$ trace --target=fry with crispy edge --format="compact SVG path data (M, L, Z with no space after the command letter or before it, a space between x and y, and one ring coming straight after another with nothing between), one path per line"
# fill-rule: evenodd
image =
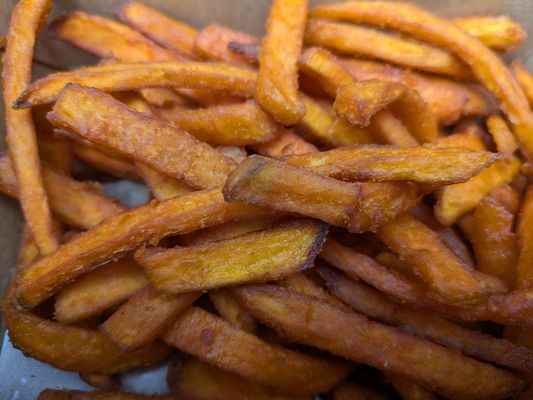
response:
M182 351L194 355L203 361L232 373L235 373L253 381L293 395L312 395L328 391L340 381L349 372L349 367L340 363L307 355L276 345L265 342L257 337L232 326L227 322L206 311L196 307L191 307L180 315L174 325L162 335L162 339L168 344L176 347Z
M511 71L521 87L530 105L533 105L533 77L524 65L519 59L515 59L510 65Z
M149 248L138 250L135 254L135 259L144 269L153 286L163 292L176 294L197 291L202 291L252 282L264 282L279 279L287 275L310 267L321 248L327 233L327 227L315 221L299 220L289 222L267 229L249 233L233 238L196 246L179 247L171 249Z
M254 285L239 288L232 290L252 314L268 325L283 332L297 342L327 350L337 355L373 366L387 373L396 374L450 397L463 396L470 398L498 398L505 397L524 389L525 383L520 377L509 372L464 356L456 352L431 342L404 333L394 328L370 321L364 316L310 297L269 285Z
M169 366L167 377L167 382L171 392L183 398L198 400L214 400L237 399L243 398L251 400L303 400L307 398L303 397L297 397L282 395L270 387L266 386L244 379L240 376L212 366L206 363L185 355L175 357Z
M386 400L390 398L385 395L371 389L357 384L347 382L340 385L333 390L332 399L335 400Z
M12 108L13 103L17 97L31 81L33 51L37 34L45 22L51 6L51 0L23 0L16 5L12 12L3 62L2 81L6 123L6 139L17 178L20 203L26 221L42 254L52 253L59 246L46 193L44 186L38 150L35 128L30 110L16 110Z
M193 28L183 23L177 21L141 2L133 1L119 7L115 12L123 22L140 32L145 36L162 46L179 53L191 56L193 45L196 39L197 31Z
M279 158L287 155L298 154L303 154L318 151L317 147L301 138L301 137L289 130L282 127L277 137L267 142L257 144L252 146L253 150L262 155L273 158Z
M500 58L476 38L472 37L452 23L436 16L412 4L406 3L384 2L353 1L345 3L315 8L310 12L310 16L320 18L348 20L352 22L376 25L382 28L391 28L411 35L419 39L433 43L444 49L452 51L470 66L476 78L499 100L501 109L507 116L512 125L515 135L519 138L525 154L529 157L533 156L533 117L527 100L518 84Z
M76 228L88 229L107 218L125 210L113 200L104 196L99 185L95 183L80 182L44 166L43 171L44 184L49 196L50 205L54 214L62 221ZM0 161L0 191L12 197L18 196L18 185L9 156L1 156Z
M503 153L507 158L511 159L516 151L519 147L515 137L504 119L500 116L496 114L493 114L486 119L487 128L493 139L495 143L497 151Z
M324 47L339 53L358 57L378 59L402 66L433 73L447 75L458 79L471 78L471 72L467 65L455 55L449 52L414 39L399 36L372 28L317 19L309 19L306 30L304 40L306 45Z
M24 307L32 308L48 298L80 275L94 269L98 264L131 250L150 240L156 241L160 238L173 234L184 233L232 220L254 218L269 215L270 211L261 208L234 203L230 204L224 202L222 194L219 190L193 192L192 194L159 202L153 202L109 218L92 229L77 236L67 243L61 246L61 250L44 257L25 270L18 283L16 296Z
M266 32L262 45L256 91L254 96L257 102L278 122L284 125L294 125L305 115L306 109L299 96L298 88L297 63L301 51L307 15L307 0L274 0L271 6L269 15L266 25Z
M99 390L90 392L86 392L75 390L71 390L63 389L59 390L53 389L46 389L40 393L38 400L180 400L176 397L171 395L150 395L127 393L109 390Z
M123 259L103 266L85 275L60 291L55 297L55 309L54 316L56 320L65 323L69 323L85 319L97 315L106 310L122 303L139 290L148 284L148 280L139 265L129 259Z
M176 178L183 178L188 185L197 188L209 188L221 186L234 165L233 161L227 158L208 145L197 140L186 132L170 125L155 117L133 110L111 96L96 89L69 84L63 91L48 118L54 125L62 128L71 133L113 150L118 151L152 167L163 173ZM135 126L134 141L132 137L131 126Z
M398 376L388 376L393 386L400 395L403 400L438 400L435 394L419 385L415 383L405 379Z
M378 291L364 284L349 279L334 271L323 268L318 271L324 279L329 290L356 311L378 321L394 326L407 333L413 334L459 351L468 356L526 372L533 367L533 350L518 346L505 339L499 339L483 333L465 328L460 325L445 319L435 314L397 303Z
M389 146L369 145L356 145L326 151L286 157L282 160L291 164L308 168L322 174L346 181L408 181L437 184L447 184L463 182L475 175L501 157L496 154L487 152L477 152L464 149L452 148L441 148L430 145L406 148L397 148Z

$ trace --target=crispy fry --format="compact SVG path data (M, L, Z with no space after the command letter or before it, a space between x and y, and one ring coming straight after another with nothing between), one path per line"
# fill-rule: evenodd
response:
M530 105L533 105L533 77L527 69L520 60L516 59L510 64L510 68L514 76L518 82L524 93Z
M171 126L154 117L132 110L109 95L94 89L69 84L62 92L60 99L55 104L53 110L47 117L53 124L100 145L116 150L150 166L167 175L184 179L186 183L196 188L221 186L234 163L206 144L198 141L187 133ZM134 141L129 140L131 133L130 126L136 126ZM78 106L84 103L84 107Z
M18 3L12 12L5 51L2 75L3 97L5 109L6 127L6 139L17 178L19 195L21 207L28 225L42 254L52 253L58 246L58 242L47 197L44 186L38 151L36 133L30 110L13 110L12 105L16 98L31 81L33 52L37 34L44 24L51 6L51 0L41 0L35 1L25 0Z
M371 389L367 388L363 386L352 383L344 383L334 389L333 394L333 400L387 400L388 397Z
M240 329L253 334L257 329L257 322L236 300L229 290L225 289L220 289L216 290L211 290L208 294L211 301L214 305L218 312L227 322Z
M68 323L85 319L99 314L106 310L122 303L140 289L148 284L148 280L140 267L133 260L124 259L101 267L85 275L60 291L55 298L55 319L61 322Z
M471 78L471 72L467 65L456 56L449 52L414 39L403 37L371 28L317 19L309 19L305 35L305 44L312 46L318 46L331 49L339 53L365 58L374 58L411 68L434 73L447 75L457 79Z
M252 282L262 282L280 279L286 275L305 269L311 266L325 239L327 228L323 225L310 221L302 220L286 223L272 228L243 235L230 239L222 240L209 244L170 249L141 249L136 252L135 258L144 269L155 288L164 292L177 294L194 291L205 291L216 288Z
M294 165L306 167L322 174L346 181L410 181L437 184L447 184L463 182L475 175L498 159L497 155L486 152L477 152L452 148L440 148L428 145L419 147L405 148L396 148L388 146L368 145L360 145L329 150L325 152L312 153L287 157L282 160Z
M417 282L421 281L419 277L415 274L412 267L410 263L402 260L394 253L388 251L384 251L377 254L373 257L378 263L392 270L397 272L407 278L413 281Z
M128 393L124 393L115 391L103 390L99 390L91 392L85 392L74 390L68 390L62 389L63 390L46 389L40 393L38 400L180 400L172 395L147 395Z
M40 255L39 250L27 225L25 225L23 229L21 242L17 256L16 271L17 276L21 270L25 269L27 265L29 265L37 259L38 259Z
M178 22L141 2L133 1L119 7L116 12L121 21L139 31L145 36L164 47L187 56L192 55L193 45L196 39L197 33L195 29L183 23Z
M272 344L266 342L229 324L221 319L199 308L191 307L178 317L176 323L161 336L165 342L208 363L225 370L242 376L255 382L267 385L289 394L300 395L310 395L325 392L337 384L347 373L349 369L346 365L315 357L310 356Z
M294 125L305 115L306 109L299 96L297 74L297 62L301 50L306 22L307 8L307 0L273 0L266 26L266 34L262 44L255 98L260 105L278 122L287 125Z
M90 165L99 171L118 177L134 181L139 181L139 174L134 164L128 159L119 155L119 157L93 145L83 142L74 142L72 146L73 152L76 159Z
M526 372L533 367L533 351L524 347L517 346L505 339L499 339L477 331L468 329L434 314L394 302L381 293L364 284L353 281L336 272L326 269L319 269L320 274L326 281L328 288L331 292L360 313L364 314L373 319L394 326L407 333L413 334L459 351L468 356Z
M197 192L160 202L154 202L109 218L89 231L81 234L61 247L61 250L41 259L26 270L19 282L17 289L17 297L24 306L31 308L43 301L80 275L91 270L100 263L135 248L149 240L155 240L172 234L183 233L233 220L250 218L268 215L269 211L259 208L236 204L225 203L219 190Z
M517 224L517 232L519 251L519 256L517 270L516 286L520 288L528 288L533 287L533 272L531 266L531 261L533 258L533 203L533 185L530 185L524 198Z
M402 400L438 400L436 396L432 392L413 382L405 379L398 376L390 376L391 383L401 396Z
M505 120L497 114L493 114L487 118L486 122L489 133L491 134L496 146L497 151L505 154L506 157L511 159L518 148L518 144L512 132L509 128Z
M497 51L509 51L515 49L523 42L527 35L520 24L506 15L494 16L482 15L484 16L468 16L456 18L452 20L454 24L470 35L475 37L489 47Z
M312 144L306 141L291 131L286 129L282 128L277 137L267 142L254 145L253 148L259 154L273 158L279 158L283 156L295 154L303 154L318 151L318 149Z
M190 306L200 297L200 293L190 293L178 295L163 294L148 286L134 295L125 303L109 318L99 328L102 333L116 343L122 351L132 351L153 342L159 335L175 321L178 315Z
M288 276L277 282L277 284L284 288L295 292L304 294L308 296L315 297L323 301L330 302L337 305L342 305L342 303L335 297L326 292L322 287L317 284L311 279L307 277L304 273L295 273Z
M530 157L533 153L533 116L526 98L515 80L500 58L478 40L470 36L452 23L423 10L412 4L405 3L399 4L392 2L371 2L359 1L316 8L309 13L313 17L348 20L352 22L376 25L385 28L391 28L411 35L419 39L431 42L442 48L452 51L470 66L474 75L499 101L501 109L505 113L512 124L514 133L520 140L524 153Z
M46 167L43 167L43 174L45 187L49 195L50 203L53 212L62 221L74 227L82 229L88 229L99 223L106 218L124 211L124 208L111 199L102 195L100 187L96 184L75 181L75 180ZM17 197L18 189L17 182L9 156L4 156L0 158L0 191L10 196Z
M434 208L435 216L442 224L447 226L452 224L465 214L474 209L479 202L492 190L497 187L513 180L520 170L520 162L515 158L508 162L503 160L499 160L476 176L465 182L452 185L441 188L437 194L437 202Z
M79 375L82 380L88 384L99 389L115 389L119 388L121 384L120 375L96 374L88 374L80 373Z
M427 283L436 297L452 303L471 302L476 303L491 294L505 292L505 286L502 281L494 277L470 270L463 263L452 251L441 242L438 234L433 231L409 213L404 213L393 220L381 226L378 230L378 237L403 259L411 263L415 272L423 281Z
M257 285L233 289L240 301L249 309L252 314L270 326L280 330L298 342L324 349L343 357L359 362L365 363L391 374L397 374L449 396L466 396L470 398L503 397L524 389L524 382L517 376L509 372L461 355L437 344L406 334L385 325L367 320L363 315L347 312L341 308L325 303L313 298L268 285Z
M163 109L155 110L156 115L169 122L183 129L200 140L213 145L222 145L243 146L265 142L274 138L279 133L279 127L270 116L263 111L253 100L244 103L232 104L192 110L174 109Z

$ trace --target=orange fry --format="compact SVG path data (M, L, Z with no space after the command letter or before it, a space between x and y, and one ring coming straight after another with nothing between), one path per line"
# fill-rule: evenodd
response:
M487 126L488 130L492 137L496 145L497 151L503 153L508 159L512 158L519 146L512 132L509 128L506 122L503 118L495 114L488 117L486 121Z
M318 151L318 149L312 144L306 141L291 131L286 129L282 128L277 137L267 142L254 145L253 148L259 154L273 158L279 158L287 155L298 154L303 154Z
M510 68L514 76L518 82L524 93L530 105L533 105L533 77L527 69L520 60L516 59L510 64Z
M516 286L520 288L529 288L533 287L533 272L531 266L531 260L533 260L533 189L533 185L530 184L522 204L517 224L517 234L519 250L519 257L517 269L517 273Z
M306 109L299 96L297 74L297 61L300 55L306 22L307 10L307 0L274 0L270 9L270 13L266 25L266 34L262 44L255 98L260 105L278 122L285 125L294 125L305 115Z
M58 246L58 241L54 227L50 208L44 186L39 157L35 128L30 110L15 110L11 107L16 98L31 81L33 52L36 38L46 19L51 6L51 0L23 0L18 3L12 12L5 51L2 75L3 97L5 110L6 132L6 139L17 178L20 203L26 221L42 254L52 253Z
M253 334L257 329L257 321L241 306L228 289L219 289L217 290L211 290L208 294L211 301L220 315L228 322L234 326L242 330Z

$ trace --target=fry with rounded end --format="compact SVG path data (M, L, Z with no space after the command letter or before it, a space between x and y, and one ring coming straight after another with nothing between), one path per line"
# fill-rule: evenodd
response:
M487 128L493 139L496 145L497 151L503 153L508 159L512 158L514 154L519 147L517 142L512 132L509 128L505 120L497 114L493 114L487 118L486 122Z
M521 378L512 373L461 355L456 352L431 342L404 333L394 328L371 321L363 316L313 298L268 285L258 285L239 288L232 290L254 316L300 343L320 348L354 361L368 364L390 374L397 374L448 396L466 396L470 398L501 398L523 390L525 385Z
M278 122L284 125L294 125L305 115L306 109L299 96L298 88L297 63L301 50L307 15L307 0L273 0L266 26L266 34L263 40L259 66L259 71L255 95L257 102Z
M88 384L99 389L116 389L121 386L121 382L120 375L98 374L94 373L92 374L88 374L80 373L79 375L82 380Z
M51 0L23 0L18 3L12 12L3 62L2 81L6 128L6 140L17 178L20 203L26 221L42 254L52 253L59 245L43 181L35 129L30 110L16 110L12 108L13 103L17 97L31 81L33 52L37 35L45 22L51 6Z
M324 359L306 355L283 347L265 342L255 336L234 327L224 320L197 307L191 307L179 316L175 324L162 335L163 340L168 344L176 347L182 351L193 355L205 362L258 383L269 386L289 394L298 395L312 395L328 391L348 374L349 369L346 365Z

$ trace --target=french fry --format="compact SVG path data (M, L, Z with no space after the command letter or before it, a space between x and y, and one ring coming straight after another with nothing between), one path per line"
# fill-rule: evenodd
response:
M533 103L533 77L520 60L516 59L510 64L510 68L514 76L518 82L524 93L531 107Z
M21 270L25 269L27 265L29 265L37 259L38 259L40 255L39 250L27 225L25 225L23 229L21 242L17 256L16 271L17 276Z
M179 316L174 325L162 335L163 340L168 344L197 357L201 360L217 367L264 385L270 386L285 393L295 395L311 395L328 391L340 381L346 375L349 370L348 366L340 363L307 355L272 344L263 341L257 337L232 326L227 322L197 307L191 307Z
M465 182L444 187L438 190L437 195L437 202L434 207L435 217L444 225L449 226L455 222L464 215L473 210L480 201L492 190L497 187L512 181L519 172L520 168L520 162L515 158L509 161L499 160L476 176Z
M99 314L106 310L122 303L139 290L148 284L148 280L140 267L133 260L124 259L101 267L85 275L60 291L55 297L55 309L54 316L56 320L65 323L69 323L82 320Z
M533 116L526 98L518 84L500 58L478 40L470 36L452 23L436 16L412 4L400 4L383 2L375 3L361 1L321 7L311 10L310 17L347 20L351 22L375 25L384 28L391 28L411 35L421 40L426 40L454 53L470 66L475 77L499 100L501 108L512 123L514 133L519 138L523 151L529 158L533 152Z
M288 290L307 295L308 296L315 297L323 301L330 302L337 305L342 305L342 302L338 301L338 299L327 292L320 286L311 279L302 273L295 273L288 276L277 282L278 285Z
M64 389L60 390L50 389L46 389L40 393L38 400L178 400L178 398L170 395L148 395L128 393L106 390L99 390L91 392L85 392L74 390L68 390Z
M364 399L387 400L388 397L378 392L360 385L352 383L344 383L334 389L333 394L333 400L366 400Z
M533 234L531 221L533 221L533 185L530 185L524 198L517 223L517 234L519 253L517 272L516 286L520 288L528 288L533 287L533 273L531 269L531 262L533 255Z
M409 148L397 148L389 146L367 145L358 145L349 147L344 147L327 151L286 157L282 160L291 164L308 168L322 174L346 181L409 181L436 184L447 184L463 182L475 175L501 157L488 152L477 152L453 148L440 148L429 145Z
M80 373L79 375L82 380L88 384L99 389L115 389L119 388L121 384L120 375L95 374L86 374Z
M364 284L353 281L336 272L326 269L319 269L320 274L325 280L329 290L356 311L378 321L394 326L403 331L435 342L460 352L465 355L506 367L526 372L532 368L533 362L533 350L518 346L505 339L499 339L477 331L468 329L434 314L414 308L396 303L381 293Z
M279 158L283 156L295 154L304 154L310 152L314 152L319 150L314 145L306 141L291 131L286 129L282 128L277 137L267 142L254 145L253 148L259 154L273 158Z
M518 148L518 144L512 132L509 128L506 122L503 118L495 114L488 117L486 121L487 126L488 130L492 137L496 145L497 151L503 153L507 158L511 159Z
M397 272L406 278L415 282L421 282L420 278L415 274L412 267L410 263L402 260L394 253L388 251L384 251L377 254L373 257L376 262L392 270Z
M176 21L162 13L150 7L143 3L134 1L123 5L118 8L116 12L121 21L139 31L145 36L164 47L187 56L191 56L194 43L198 32L193 28L183 23Z
M266 26L266 34L262 44L255 98L258 103L278 122L285 125L294 125L305 115L306 109L298 95L297 62L301 50L306 22L307 8L307 0L275 0L272 4Z
M129 352L140 348L152 342L175 321L178 315L189 307L200 297L201 293L190 293L179 295L164 294L156 290L150 285L135 294L99 327L100 331L117 345L122 351Z
M56 250L58 246L58 241L53 222L50 208L44 186L38 150L35 128L30 110L14 110L12 105L16 98L31 81L33 52L36 38L46 19L51 6L51 0L42 0L34 1L26 0L18 3L11 15L11 19L7 36L2 75L3 97L5 109L6 133L6 140L17 178L20 202L25 219L42 254L47 254Z
M239 146L216 146L216 150L228 158L232 160L238 164L245 160L248 156L248 153L245 147Z
M268 215L269 211L256 207L225 203L222 194L219 190L197 192L160 202L154 202L111 217L90 230L81 234L62 246L61 250L39 260L26 270L19 281L16 293L17 297L25 307L31 308L45 300L80 275L89 271L102 262L133 249L150 240L155 240L173 234L184 233L236 219L244 219Z
M139 174L134 164L128 159L115 153L112 154L100 148L85 142L74 142L72 145L72 149L76 159L90 165L97 170L103 172L125 179L135 181L139 181Z
M324 47L339 53L358 57L378 59L398 65L428 72L446 75L459 79L467 79L471 77L470 69L465 63L452 53L411 38L402 37L367 27L316 19L309 19L304 40L306 45Z
M135 259L144 269L154 287L163 292L176 294L195 291L204 291L226 286L231 286L251 282L264 282L279 279L291 273L308 268L311 266L325 239L327 229L324 225L310 221L302 220L290 222L271 228L208 244L170 249L140 249L135 254Z
M519 392L524 389L524 381L516 375L464 356L439 345L401 332L394 328L370 321L362 315L350 312L313 298L268 285L255 285L232 290L252 314L270 326L280 330L297 342L327 350L342 357L367 364L391 374L397 374L448 396L468 396L469 398L502 397Z
M206 144L198 141L187 133L169 125L156 118L131 109L109 95L94 89L69 84L62 92L60 99L55 104L53 110L47 117L55 125L95 143L127 155L154 168L163 173L176 178L183 178L185 182L195 188L221 186L235 163ZM131 133L130 126L136 126L135 141L128 140ZM80 109L79 105L84 103L85 107Z
M397 391L401 396L402 400L438 400L435 394L419 385L403 378L396 376L389 377L392 384Z
M125 209L111 199L102 195L100 187L96 184L75 181L75 180L44 166L43 171L44 184L48 194L52 211L62 221L74 227L82 229L89 229L108 217L121 213ZM15 198L18 194L18 185L9 156L1 156L0 161L0 191Z
M519 212L521 204L521 195L517 191L517 190L510 185L506 184L497 187L490 192L488 195L498 201L508 212L516 216Z
M293 397L280 394L271 388L251 381L246 380L239 376L214 367L201 361L192 358L180 357L176 357L169 366L167 377L167 382L170 388L171 392L184 398L199 400L221 400L231 398L244 398L252 400L265 400L269 399L278 400L284 400L297 399L304 400L304 397Z
M70 83L75 83L85 86L93 87L108 92L116 92L155 87L165 87L207 89L244 97L249 97L253 94L256 78L255 72L240 67L227 64L219 64L196 62L170 61L168 62L140 63L125 64L117 63L95 66L67 72L58 72L47 76L31 84L20 96L15 103L15 108L23 108L56 101L64 87Z
M409 213L404 213L393 220L381 226L378 230L378 237L404 260L411 263L415 272L422 280L428 284L431 290L436 296L444 301L454 303L476 303L494 293L503 293L506 289L504 283L497 278L468 269L460 259L447 247L441 242L437 233L433 231Z
M506 15L494 16L482 15L484 16L468 16L456 18L452 20L455 25L470 35L475 37L492 49L498 51L509 51L514 49L520 45L527 36L521 25Z
M223 105L207 108L190 110L176 109L163 109L155 110L156 115L188 132L200 140L213 145L243 146L265 142L274 138L278 133L280 128L271 117L267 114L253 101L243 103Z
M219 314L227 321L234 326L249 333L254 333L257 329L257 321L253 318L250 315L236 300L229 290L225 289L209 290L209 298L214 305Z

